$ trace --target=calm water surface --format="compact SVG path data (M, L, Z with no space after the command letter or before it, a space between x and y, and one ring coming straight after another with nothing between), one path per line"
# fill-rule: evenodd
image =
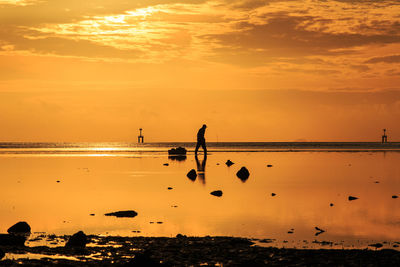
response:
M397 144L387 147L374 143L365 146L352 144L316 146L277 145L273 146L261 143L246 145L221 144L209 147L211 152L205 162L202 154L197 162L192 152L193 144L185 144L190 150L186 160L179 161L168 158L167 149L177 144L158 144L141 147L136 145L117 144L11 144L2 143L0 147L0 232L6 232L7 228L18 221L28 221L33 231L60 234L72 234L80 229L89 234L101 234L131 236L174 236L178 233L197 236L220 235L275 239L272 245L290 247L321 247L316 242L325 241L334 242L328 247L357 247L364 248L371 243L386 242L385 247L391 247L400 240L400 198L391 198L395 195L400 196L400 155ZM135 210L139 215L134 218L119 218L103 216L107 213L122 210ZM236 173L244 165L250 170L250 177L245 181L238 180ZM194 182L185 176L190 169L203 170ZM212 190L222 190L224 195L220 198L210 195ZM228 158L236 163L229 168L224 164ZM327 231L317 236L315 226ZM354 201L348 201L348 196L359 197Z

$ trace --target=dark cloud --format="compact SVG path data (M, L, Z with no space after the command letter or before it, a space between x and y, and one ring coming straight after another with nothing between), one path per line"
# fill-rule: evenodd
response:
M389 55L391 56L378 57L374 57L364 62L369 64L380 63L400 63L400 55Z
M233 57L241 58L245 56L250 58L255 58L254 63L256 65L263 61L267 61L271 58L284 57L294 57L316 55L327 55L329 56L353 53L352 49L361 46L375 44L381 44L400 43L400 35L385 32L380 34L342 33L331 33L326 31L308 30L307 26L314 24L318 22L328 23L329 20L311 16L292 16L288 14L280 12L281 13L266 14L265 17L266 24L260 25L251 24L247 22L242 22L237 24L237 31L220 34L211 34L203 37L212 42L219 44L222 48L216 49L216 53L227 60L232 62L239 61Z

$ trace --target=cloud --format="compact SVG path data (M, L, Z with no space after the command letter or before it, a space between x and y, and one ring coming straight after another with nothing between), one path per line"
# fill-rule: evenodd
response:
M389 55L391 56L375 57L374 57L366 61L364 62L368 64L381 63L400 63L400 55Z

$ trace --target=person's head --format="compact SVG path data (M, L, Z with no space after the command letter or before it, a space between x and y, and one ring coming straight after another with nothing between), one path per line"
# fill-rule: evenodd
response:
M206 124L203 124L202 128L207 128Z

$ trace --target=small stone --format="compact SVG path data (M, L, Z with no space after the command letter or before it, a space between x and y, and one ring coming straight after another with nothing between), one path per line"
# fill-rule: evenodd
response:
M24 222L19 222L9 228L7 231L9 234L24 235L30 235L31 231L31 228L28 223Z
M330 203L330 207L334 206L334 204L332 203Z
M120 218L125 217L132 218L138 215L138 213L132 210L128 210L130 211L119 211L110 213L106 213L105 216L114 216Z
M55 181L58 183L60 183L60 180Z
M236 174L239 179L243 182L245 182L248 178L250 174L246 167L242 167L237 173L238 174Z
M72 235L66 244L65 247L72 248L85 248L86 244L88 243L88 239L86 235L83 231L80 231Z
M271 193L271 196L276 196L276 194L275 193Z
M291 230L286 233L291 234L295 233Z
M169 190L170 190L174 189L171 187L166 188Z
M268 163L267 167L273 167L273 165L269 164Z
M395 199L399 197L397 195L393 195L392 198Z
M194 169L190 170L187 174L187 176L190 180L195 181L197 176L197 174L195 170Z
M163 224L163 222L159 221L158 220L157 224Z
M223 194L224 193L220 190L215 190L217 191L212 191L210 194L214 196L221 197Z
M225 164L229 167L235 163L230 160L227 160Z
M165 163L162 165L166 166L169 166L169 163Z
M359 198L357 197L349 196L348 199L349 201L356 200Z
M95 216L95 214L90 214L90 216Z

